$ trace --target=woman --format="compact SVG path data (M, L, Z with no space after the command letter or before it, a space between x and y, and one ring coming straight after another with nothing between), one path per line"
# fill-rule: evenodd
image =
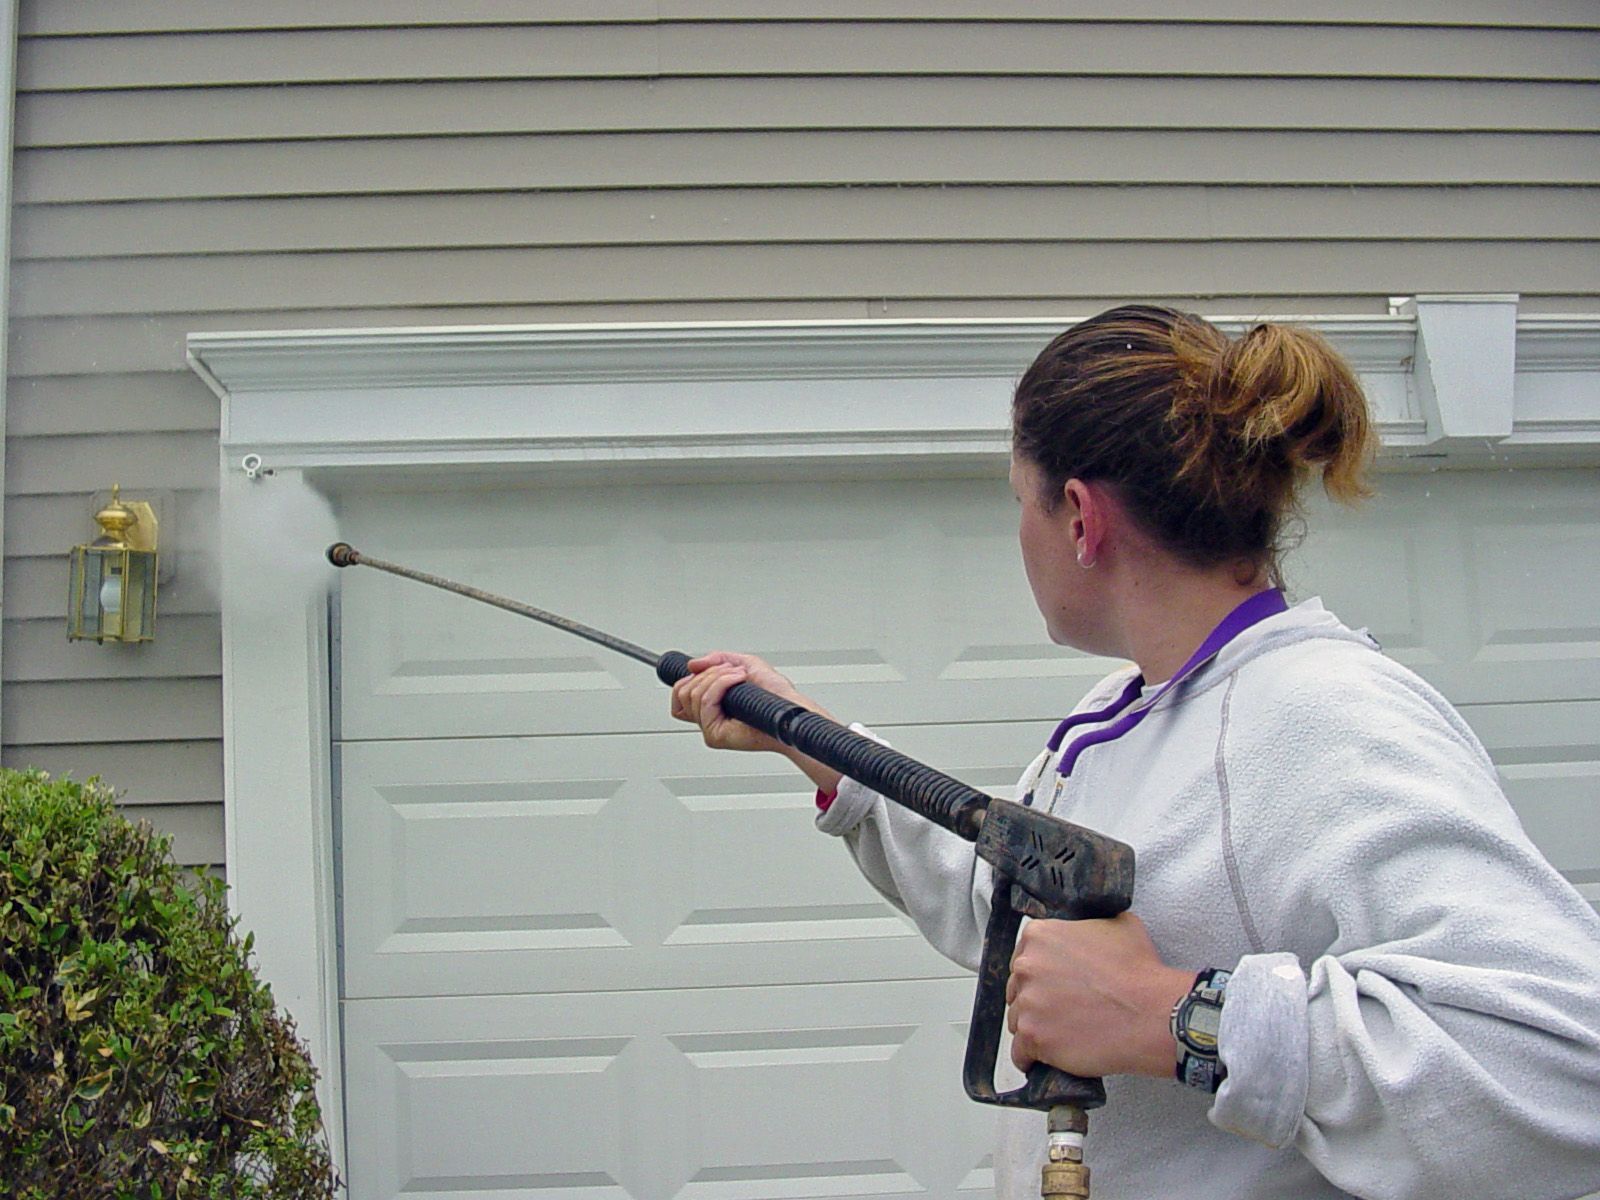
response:
M1313 333L1267 324L1232 342L1198 316L1136 305L1104 313L1056 337L1021 379L1013 399L1013 470L1024 569L1052 641L1135 663L1095 688L1022 776L1018 797L1135 846L1139 861L1134 910L1110 921L1030 922L1014 956L1009 1016L1016 1067L1040 1060L1077 1074L1107 1076L1108 1107L1096 1115L1089 1143L1097 1197L1574 1197L1600 1188L1600 919L1522 834L1482 745L1437 692L1311 600L1289 607L1277 586L1279 549L1302 483L1316 472L1335 499L1357 500L1374 440L1353 372ZM786 753L819 787L820 829L843 837L864 873L952 960L975 967L989 907L989 872L968 844L720 712L720 696L744 679L816 707L760 659L722 652L699 659L673 692L673 715L700 724L709 746ZM1001 1198L1037 1197L1041 1115L1004 1111L996 1167Z

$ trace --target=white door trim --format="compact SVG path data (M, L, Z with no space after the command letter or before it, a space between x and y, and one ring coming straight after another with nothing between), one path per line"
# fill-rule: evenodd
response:
M577 326L192 334L189 362L222 399L221 512L226 854L232 901L278 1000L292 1013L323 1071L322 1094L337 1157L343 1160L341 1059L324 579L305 562L272 560L246 551L263 537L288 546L288 534L271 526L329 493L396 476L461 478L466 471L541 471L541 479L621 471L629 477L736 471L749 476L867 470L875 474L1004 468L1009 388L1032 357L1063 324L1057 321L878 322ZM1295 318L1323 332L1353 361L1371 394L1390 463L1463 466L1600 460L1600 316L1503 318L1508 297L1471 307L1449 297L1417 297L1413 306L1384 317ZM1512 396L1456 395L1451 381L1487 378ZM1460 407L1509 414L1509 428L1454 421ZM239 461L257 453L270 473L247 479ZM1416 391L1419 355L1430 386L1426 411ZM1476 372L1468 359L1481 354L1493 370ZM1460 334L1476 317L1484 317L1474 336Z

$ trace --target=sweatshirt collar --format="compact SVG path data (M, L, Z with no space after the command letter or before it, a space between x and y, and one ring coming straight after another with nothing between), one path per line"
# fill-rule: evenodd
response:
M1245 630L1226 644L1211 661L1201 665L1178 692L1167 696L1164 701L1169 705L1206 692L1253 659L1280 648L1307 640L1320 639L1354 642L1371 649L1382 649L1366 628L1351 629L1325 608L1318 596L1288 606L1285 611L1266 618ZM1107 679L1101 687L1119 692L1132 681L1141 699L1153 699L1161 685L1146 686L1132 665Z
M1076 738L1061 756L1057 768L1062 776L1070 775L1079 755L1090 746L1118 738L1130 731L1168 694L1217 657L1223 649L1252 627L1287 611L1288 606L1280 589L1270 588L1250 596L1238 605L1212 630L1178 671L1147 698L1142 696L1143 676L1137 674L1126 684L1120 696L1108 707L1070 717L1059 724L1048 743L1051 752L1059 749L1066 734L1074 726L1116 717L1112 724Z

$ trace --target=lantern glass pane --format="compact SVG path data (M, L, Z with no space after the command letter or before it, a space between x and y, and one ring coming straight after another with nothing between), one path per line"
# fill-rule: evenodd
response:
M126 555L126 571L123 589L122 641L146 641L152 638L153 632L156 575L154 554L130 550Z
M94 548L81 548L74 556L78 564L79 576L75 584L73 596L75 624L79 638L100 641L103 635L99 602L104 578L104 555Z

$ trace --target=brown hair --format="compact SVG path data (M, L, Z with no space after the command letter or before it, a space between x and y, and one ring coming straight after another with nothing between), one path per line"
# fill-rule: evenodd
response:
M1067 479L1111 482L1137 521L1166 548L1198 567L1245 559L1276 574L1285 521L1296 514L1299 485L1319 465L1327 494L1348 504L1370 493L1363 476L1376 445L1364 396L1354 372L1320 336L1306 329L1270 323L1257 325L1234 341L1201 317L1163 307L1136 305L1112 309L1071 328L1050 342L1016 387L1012 408L1014 451L1041 470L1049 509L1058 504Z

